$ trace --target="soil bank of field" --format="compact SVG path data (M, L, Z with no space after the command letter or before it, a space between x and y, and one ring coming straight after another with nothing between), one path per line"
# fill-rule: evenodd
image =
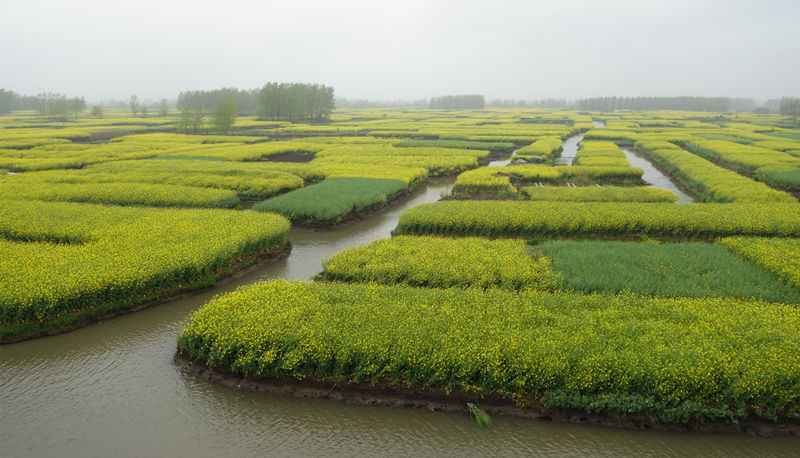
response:
M339 382L308 377L302 380L286 377L272 379L268 378L245 377L224 367L209 368L202 360L196 360L178 351L173 359L183 373L225 385L236 389L285 396L304 398L322 398L358 405L414 408L459 414L468 414L466 403L471 402L490 415L510 416L523 418L644 430L707 432L725 432L746 433L759 436L800 435L800 420L783 419L778 422L772 422L752 416L736 424L719 422L664 423L654 416L589 413L579 409L546 408L534 402L524 408L498 396L483 396L461 392L449 392L406 388L389 385L372 385L368 383Z

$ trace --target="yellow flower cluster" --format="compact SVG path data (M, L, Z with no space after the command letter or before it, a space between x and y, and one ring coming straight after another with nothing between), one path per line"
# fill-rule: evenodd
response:
M788 284L800 288L800 238L771 238L749 237L729 237L718 240L720 243L765 269L774 273Z
M483 201L445 201L413 207L401 215L395 232L399 234L424 234L497 236L506 235L527 237L580 235L585 236L630 236L643 235L655 237L710 238L729 235L800 236L800 204L704 204L678 205L663 203L613 202Z
M591 186L581 187L529 186L521 188L522 193L532 200L565 201L598 202L675 202L678 198L672 191L656 188L639 186L633 187L610 186L596 187Z
M681 181L691 188L706 201L711 202L797 202L792 196L784 192L772 189L762 183L759 183L730 170L721 167L707 160L685 151L673 144L666 142L643 141L636 143L636 148L645 153L669 172L679 177Z
M527 245L521 240L491 240L480 238L449 239L438 237L421 237L400 236L389 239L379 240L366 246L350 248L323 261L324 270L323 275L326 279L351 282L369 282L443 288L452 287L469 287L482 288L497 287L510 290L539 289L551 290L557 287L558 279L552 269L550 260L544 257L533 258L528 252Z
M132 301L137 297L166 287L178 287L209 273L242 256L271 249L284 240L289 227L288 221L279 215L225 210L183 210L105 206L85 204L18 201L0 201L0 276L3 286L0 290L0 323L5 325L32 320L48 320L60 314L113 301Z

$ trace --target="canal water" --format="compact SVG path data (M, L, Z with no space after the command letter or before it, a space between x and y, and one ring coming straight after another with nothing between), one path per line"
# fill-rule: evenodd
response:
M437 181L417 191L409 200L369 219L332 232L291 230L292 253L287 259L264 267L223 287L60 335L0 347L0 457L131 457L148 456L191 457L302 456L594 456L796 456L800 446L800 437L763 438L731 434L700 434L639 431L508 418L495 418L493 428L481 429L468 416L399 408L357 406L319 399L300 399L240 391L181 373L173 362L177 333L190 314L214 296L242 285L273 278L306 279L319 272L321 259L347 247L365 244L377 238L388 237L404 209L435 200L452 185L452 180Z
M642 178L648 186L671 191L677 195L678 199L676 203L681 204L694 203L695 199L690 195L681 190L672 180L657 169L649 160L642 157L635 153L630 148L621 148L632 166L640 168L644 170Z
M560 165L571 166L576 155L579 148L579 144L583 139L583 135L579 134L570 137L563 141L561 156L555 159L554 165Z

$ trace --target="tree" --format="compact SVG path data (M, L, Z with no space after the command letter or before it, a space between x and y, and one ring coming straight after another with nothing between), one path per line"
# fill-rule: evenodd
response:
M325 85L294 83L267 83L258 93L258 106L257 113L261 118L274 120L305 121L303 120L323 121L328 119L335 104L334 89Z
M781 115L790 116L793 118L793 124L796 126L800 126L800 122L798 122L798 118L800 118L800 98L788 97L784 97L780 99L779 111Z
M465 109L481 109L485 108L485 100L483 95L446 95L448 96L432 97L430 100L430 108L441 109L454 109L458 110Z
M167 116L168 112L168 102L166 98L162 98L159 105L159 117L163 117Z
M192 115L190 125L191 128L194 133L198 133L205 125L205 112L201 106L196 106L192 112Z
M203 128L205 123L203 108L198 106L186 105L182 111L179 119L176 125L176 131L183 134L198 133Z
M188 134L190 127L192 114L192 110L191 106L187 105L182 111L179 119L176 124L176 132L186 134Z
M97 104L92 106L91 111L91 115L98 118L102 118L103 116L103 109L101 105Z
M139 111L140 103L137 95L133 94L130 99L130 108L132 112L134 118L135 118L138 111Z
M149 110L147 106L145 106L147 105L143 106L141 110L141 114L143 118L148 116L149 112Z
M18 95L12 91L4 89L0 89L0 114L10 113L9 112L15 109L16 102L18 98Z
M80 116L83 111L84 111L86 107L86 103L84 97L75 97L68 100L69 106L69 111L71 112L71 116L75 117Z
M232 100L221 100L217 105L213 117L213 122L218 134L224 135L229 134L235 121L236 105Z

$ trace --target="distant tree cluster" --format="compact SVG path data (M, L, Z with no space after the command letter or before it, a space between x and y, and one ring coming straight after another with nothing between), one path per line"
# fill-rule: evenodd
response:
M204 129L206 124L205 117L205 112L202 106L198 106L186 105L182 110L179 119L176 124L176 131L183 134L200 133L202 129Z
M784 97L780 99L779 106L778 110L781 115L792 116L800 116L800 98L790 97Z
M749 100L750 110L756 105L751 99L734 99L727 97L698 97L680 96L678 97L603 97L580 99L575 104L575 108L582 110L609 112L617 110L671 110L725 112L735 108L737 104L742 106L742 100Z
M334 107L334 88L325 85L296 83L279 83L271 82L259 89L241 90L234 88L225 88L205 91L201 90L180 92L177 101L177 108L182 111L184 117L189 117L187 113L204 112L220 119L220 123L214 122L216 128L225 127L230 116L228 113L232 105L235 111L232 115L257 115L264 119L296 121L320 121L327 120ZM191 121L189 125L197 124Z
M36 96L37 100L37 108L38 112L41 117L58 117L66 119L80 115L86 107L86 103L84 97L78 97L68 98L66 95L58 93L41 93Z
M483 95L448 95L446 96L432 97L429 102L429 107L436 109L445 109L449 110L453 109L457 110L468 109L481 109L485 108L485 100Z
M421 108L428 107L428 99L408 100L381 100L357 99L337 98L335 100L335 107L338 108Z
M237 108L238 115L251 115L255 114L258 103L258 89L246 90L241 90L234 88L223 88L212 90L198 90L181 92L178 96L176 107L181 111L187 107L199 107L207 113L213 112L221 101L230 101L234 103Z
M264 119L275 120L302 121L323 121L328 119L335 105L334 98L334 89L328 86L316 84L292 83L268 83L258 92L258 103L257 114Z
M56 93L42 93L35 96L24 96L9 90L4 89L0 89L0 114L5 114L15 110L35 110L43 117L56 117L69 118L79 115L86 107L86 103L83 97L77 97L69 98L62 94Z
M498 99L494 99L487 103L487 107L508 108L571 108L573 103L565 99L548 99L532 100Z

